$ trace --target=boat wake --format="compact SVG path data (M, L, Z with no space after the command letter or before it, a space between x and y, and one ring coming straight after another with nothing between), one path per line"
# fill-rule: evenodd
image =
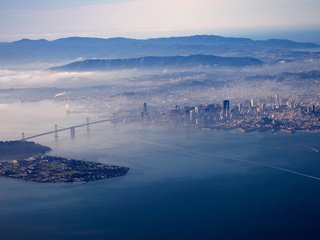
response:
M268 168L299 176L315 180L320 181L320 177L315 176L297 171L277 166L265 163L257 162L254 161L237 158L224 158L225 160L236 161L252 165ZM181 147L172 145L160 143L148 141L148 142L143 141L139 141L142 143L157 146L163 147L180 151L188 153L197 154L205 156L213 157L213 155L205 152L190 150L192 149L188 149ZM316 150L319 152L317 149L313 149Z
M309 148L318 153L320 152L318 149L317 149L313 147L311 147Z

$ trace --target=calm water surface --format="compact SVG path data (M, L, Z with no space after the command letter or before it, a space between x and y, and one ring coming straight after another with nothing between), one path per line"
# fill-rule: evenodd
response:
M154 128L137 125L121 125L114 128L109 124L93 125L89 133L84 129L77 130L75 139L71 139L68 132L60 134L59 139L55 140L53 136L41 137L36 141L54 148L49 154L96 161L131 167L128 176L83 184L41 184L6 178L0 178L0 239L33 239L37 240L90 239L96 240L115 239L320 239L320 181L311 177L320 177L320 152L320 135L300 133L291 135L287 134L255 133L245 134L234 132ZM41 128L46 128L45 123Z

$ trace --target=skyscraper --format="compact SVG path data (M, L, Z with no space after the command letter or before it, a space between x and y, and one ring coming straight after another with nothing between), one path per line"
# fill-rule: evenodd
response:
M251 99L250 103L250 107L253 108L254 106L254 99Z
M275 97L276 102L277 106L280 106L280 99L279 94L276 94Z
M143 112L146 113L147 113L147 105L146 101L143 105Z
M224 100L223 103L223 112L226 117L228 116L230 108L230 104L229 100Z
M143 111L141 113L141 118L145 118L148 114L147 105L146 101L143 105Z

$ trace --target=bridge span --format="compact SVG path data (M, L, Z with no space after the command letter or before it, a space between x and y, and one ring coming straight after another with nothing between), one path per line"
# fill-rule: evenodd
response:
M66 131L70 130L71 132L71 136L74 135L75 135L75 130L76 128L87 127L87 130L89 130L89 126L92 125L107 122L117 122L117 121L126 119L129 117L122 117L120 118L112 118L100 120L92 122L89 122L89 118L87 118L87 122L86 123L72 126L59 129L58 128L57 124L55 125L55 129L51 131L46 132L37 134L31 136L25 137L25 133L23 131L21 140L23 141L32 139L43 136L53 134L55 134L56 139L58 136L58 132Z

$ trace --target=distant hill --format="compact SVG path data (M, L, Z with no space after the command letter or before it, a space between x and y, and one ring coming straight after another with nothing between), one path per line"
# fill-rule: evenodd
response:
M32 142L24 141L0 141L0 160L20 159L21 158L28 157L39 154L43 154L49 151L51 151L51 148Z
M65 38L50 41L42 39L36 40L22 39L22 40L9 43L0 43L0 61L13 63L31 61L53 61L83 59L95 58L104 59L127 58L135 58L147 56L154 56L193 55L203 54L207 55L246 56L254 51L269 50L311 48L316 48L320 47L319 45L312 43L303 43L286 40L274 39L264 41L260 40L254 40L247 38L236 38L211 35L195 35L195 36L160 38L140 40L139 39L119 38L110 38L106 39L100 38L75 37Z
M159 57L146 57L125 59L91 60L87 60L74 62L69 64L57 67L51 68L49 70L58 71L99 71L110 70L131 69L136 68L140 69L147 68L176 68L195 67L204 66L202 67L223 66L232 66L236 67L249 66L256 66L261 65L264 63L258 59L247 57L221 57L209 55L193 55L189 56L181 56Z

